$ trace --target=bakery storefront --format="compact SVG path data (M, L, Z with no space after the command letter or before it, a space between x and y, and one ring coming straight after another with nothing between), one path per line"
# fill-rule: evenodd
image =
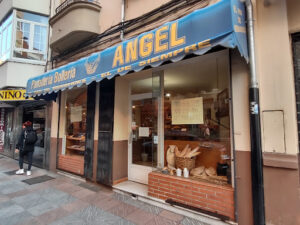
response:
M145 33L112 47L28 80L27 91L28 96L50 95L59 91L59 120L58 137L61 141L58 145L58 168L90 178L94 177L96 182L116 186L127 180L148 185L148 196L162 200L172 205L176 205L230 220L235 220L234 147L232 143L233 126L231 92L231 58L233 53L239 52L244 61L248 61L244 5L238 0L223 0L206 8L197 10L190 14L177 20L165 24L154 30Z

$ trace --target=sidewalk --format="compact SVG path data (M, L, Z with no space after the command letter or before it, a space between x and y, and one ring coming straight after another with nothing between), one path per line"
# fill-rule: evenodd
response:
M67 224L78 225L87 225L100 224L107 225L111 224L122 225L141 224L152 225L208 225L208 224L159 208L131 198L130 196L119 194L106 187L83 182L79 180L71 178L34 167L32 170L32 176L20 175L13 175L17 168L17 161L0 155L0 225L43 225L47 224L56 225L63 225Z

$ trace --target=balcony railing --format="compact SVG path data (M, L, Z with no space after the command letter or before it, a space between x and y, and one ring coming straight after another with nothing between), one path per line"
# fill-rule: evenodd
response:
M96 4L100 6L100 4L99 0L67 0L65 1L60 5L56 8L55 13L56 11L56 14L60 12L64 9L68 7L70 5L76 2L87 2Z

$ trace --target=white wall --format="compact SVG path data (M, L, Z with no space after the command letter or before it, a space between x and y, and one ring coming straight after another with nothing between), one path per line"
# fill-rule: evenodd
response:
M2 0L2 2L0 4L0 21L2 21L2 20L6 15L12 8L12 0Z
M114 120L114 135L113 140L116 141L124 140L128 140L129 132L129 128L128 124L129 118L129 81L124 77L118 77L117 79L116 77L115 90L115 99Z
M249 93L248 95L249 87L249 78L250 74L249 73L248 66L243 58L241 58L239 52L234 51L232 55L232 59L231 64L232 68L232 93L233 111L234 129L234 133L235 149L238 151L250 151L251 146L250 143L250 139L249 102Z
M296 105L294 85L294 76L292 54L289 33L287 11L286 2L281 0L272 0L270 6L264 6L263 1L256 1L255 35L256 41L257 71L259 80L260 92L261 113L267 110L282 110L284 114L284 126L286 153L289 154L296 154L298 150L297 135ZM263 144L264 147L264 139Z
M42 65L37 65L21 63L13 62L6 62L5 64L0 67L0 88L4 87L5 86L13 86L26 87L26 86L28 79L34 76L40 75L44 73L44 66Z
M5 63L0 66L0 88L4 87L7 82L7 76L6 76L8 68L8 62Z
M19 9L28 11L33 12L39 13L45 15L49 15L50 0L9 0L10 1L14 2L13 3L13 7ZM3 1L9 1L7 0L6 0Z
M2 2L0 4L0 22L8 12L13 8L24 10L45 15L49 15L50 0L2 0Z

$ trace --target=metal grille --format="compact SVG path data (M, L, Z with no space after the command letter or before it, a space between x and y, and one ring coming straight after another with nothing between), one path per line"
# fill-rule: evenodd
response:
M99 0L67 0L65 1L60 5L56 8L55 13L56 11L56 14L60 12L64 9L68 7L70 5L77 2L86 2L95 4L100 5L100 4Z

